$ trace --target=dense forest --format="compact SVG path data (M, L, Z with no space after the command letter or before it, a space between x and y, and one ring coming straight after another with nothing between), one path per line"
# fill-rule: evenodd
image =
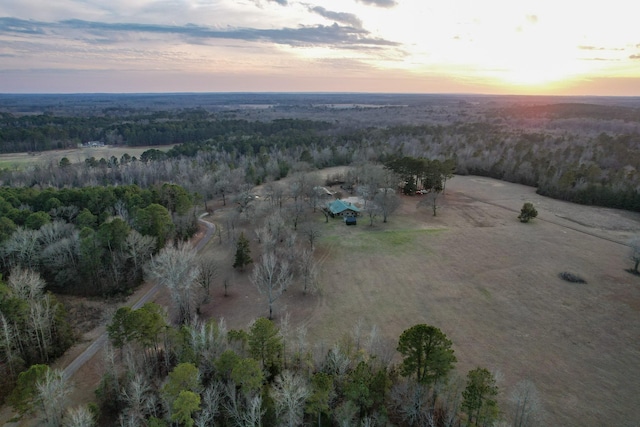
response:
M63 306L58 302L54 294L70 294L102 297L130 292L143 281L143 268L153 254L168 242L185 239L194 233L197 227L192 207L192 196L181 187L166 183L150 189L141 189L137 185L56 189L12 188L0 188L1 274L9 280L0 286L0 317L2 360L0 367L3 386L0 397L4 398L21 371L33 365L52 361L71 345L74 339Z

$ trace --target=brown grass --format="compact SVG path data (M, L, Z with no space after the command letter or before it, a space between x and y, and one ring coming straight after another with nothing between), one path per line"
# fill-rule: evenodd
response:
M460 374L481 365L499 374L503 404L515 383L530 378L541 392L549 425L629 425L639 419L640 371L640 279L623 271L628 267L626 239L640 230L639 216L628 212L574 205L537 196L532 188L475 177L457 177L449 182L436 218L428 207L416 207L420 197L404 197L402 209L387 224L377 223L371 228L362 219L357 227L347 227L337 220L327 225L317 253L322 260L321 293L303 296L298 288L292 288L275 304L276 322L288 311L294 324L308 324L310 341L331 344L358 324L375 325L393 346L402 330L421 322L440 327L454 343ZM224 298L220 284L204 313L225 319L231 328L245 328L251 319L268 314L266 302L248 282L248 273L235 273L225 267L233 283L229 296ZM520 224L516 215L525 200L534 202L540 216L530 224ZM209 245L225 266L231 266L233 248L215 239ZM583 276L588 284L574 284L561 280L557 273L567 270ZM213 218L214 223L223 215L219 210ZM260 251L254 243L253 255ZM318 212L316 220L325 222Z
M19 169L32 164L55 162L59 162L63 157L67 157L71 163L79 163L91 157L108 159L113 155L119 160L123 154L128 153L130 156L139 158L143 152L153 148L163 151L167 151L176 144L172 145L158 146L130 147L122 146L110 146L90 148L81 148L62 150L54 150L38 153L18 153L0 154L0 168Z

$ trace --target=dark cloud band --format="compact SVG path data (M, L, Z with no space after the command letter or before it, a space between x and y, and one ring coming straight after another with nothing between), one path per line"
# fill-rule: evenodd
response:
M384 8L391 8L396 6L397 5L397 1L393 0L356 0L364 4L371 5Z
M360 29L362 28L362 22L355 14L339 12L330 11L320 6L313 7L309 7L309 10L327 19L340 23L352 26L352 27Z
M66 20L52 23L18 19L14 18L0 18L0 33L47 34L55 34L64 36L65 31L84 31L94 34L101 33L102 36L112 33L174 34L187 38L204 40L209 39L226 39L252 41L261 41L294 46L328 45L353 48L359 46L398 46L398 43L374 37L366 30L353 26L341 26L336 23L330 26L319 25L294 28L266 29L244 28L233 28L221 30L202 26L189 24L181 26L133 23L111 23L77 20Z

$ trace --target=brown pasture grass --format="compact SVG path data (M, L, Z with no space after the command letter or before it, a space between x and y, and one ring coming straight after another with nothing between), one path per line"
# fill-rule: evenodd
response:
M525 379L533 381L541 394L547 416L546 425L631 425L640 419L640 406L636 404L640 391L640 279L627 273L627 238L640 231L640 216L628 212L570 204L538 196L533 188L477 177L456 177L447 184L446 195L440 197L437 218L429 207L418 205L421 197L403 197L402 207L385 225L377 220L371 228L363 217L356 227L347 227L337 219L326 225L316 253L322 264L319 293L306 296L293 285L275 304L276 324L288 313L293 326L307 325L309 341L325 349L360 325L375 326L393 349L401 332L414 324L427 323L441 328L454 343L460 376L479 365L493 371L499 379L503 409L514 384ZM269 314L265 299L251 286L246 273L232 271L234 246L215 237L206 248L216 254L222 265L220 274L233 282L228 296L224 298L221 283L213 290L211 303L203 308L204 315L224 319L230 328L246 328L252 319ZM517 215L524 201L533 202L540 216L529 224L519 223ZM568 283L557 276L561 271L570 271L586 278L587 284ZM212 221L222 226L223 209L214 213ZM257 260L260 248L252 241L252 252ZM321 213L309 217L324 223ZM253 238L247 221L247 237Z
M147 150L153 148L163 151L167 151L176 144L172 145L135 147L117 146L91 147L60 150L56 150L34 153L16 153L0 154L0 168L21 169L29 165L38 164L44 164L52 162L59 162L63 157L67 157L71 163L80 163L89 158L94 157L99 160L101 158L108 159L114 155L118 160L126 153L133 157L139 158L142 153Z

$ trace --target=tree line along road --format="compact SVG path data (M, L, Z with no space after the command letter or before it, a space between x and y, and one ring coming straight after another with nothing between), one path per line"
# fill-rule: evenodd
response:
M103 348L108 339L108 335L106 331L97 338L80 354L63 369L63 376L68 379L72 377L75 373L101 349ZM202 214L199 219L199 223L205 226L206 230L204 235L197 243L194 247L196 251L200 251L209 241L212 238L215 231L215 225L202 219L206 214ZM161 287L159 284L155 284L134 303L128 302L134 310L138 309L148 302L157 294Z

